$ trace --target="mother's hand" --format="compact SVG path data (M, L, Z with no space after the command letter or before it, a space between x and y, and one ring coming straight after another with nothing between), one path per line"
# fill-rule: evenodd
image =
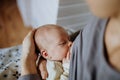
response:
M42 79L46 79L48 75L48 73L46 67L46 60L42 59L43 58L37 60L41 60L39 61L39 65L37 65L36 66L36 62L38 57L36 53L35 52L35 47L34 40L33 35L34 37L35 30L32 30L32 31L28 33L28 34L23 41L22 47L22 51L21 64L21 75L36 74L40 73L40 74L42 78ZM38 66L40 72L37 72L37 66Z
M35 52L35 46L33 38L35 30L32 30L32 31L28 33L28 34L23 41L22 48L21 64L21 75L35 74L37 74L37 69L36 64L37 56Z

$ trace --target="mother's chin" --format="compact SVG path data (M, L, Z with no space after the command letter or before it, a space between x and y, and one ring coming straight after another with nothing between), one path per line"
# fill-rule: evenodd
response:
M90 9L94 15L95 15L101 18L107 18L111 17L115 15L117 15L118 11L120 11L120 0L86 0Z

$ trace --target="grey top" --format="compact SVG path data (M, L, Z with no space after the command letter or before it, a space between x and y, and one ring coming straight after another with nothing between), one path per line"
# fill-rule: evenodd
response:
M114 68L113 69L110 65L107 60L107 58L106 53L107 55L106 49L104 43L104 34L106 27L107 21L109 20L98 19L97 17L93 17L91 20L91 22L82 30L81 31L79 35L77 37L75 41L73 46L71 60L70 66L70 70L69 74L70 72L69 80L120 80L120 72L117 72Z
M84 29L80 31L79 35L77 37L74 42L71 56L70 65L69 80L120 80L120 73L110 66L107 60L107 58L106 53L107 55L106 49L104 43L104 32L106 28L107 20L103 19L98 19L97 17L93 17L90 22ZM35 75L30 78L25 78L25 76L20 76L23 77L18 80L36 80L37 80L38 76L36 76L36 79L35 79ZM27 77L29 77L32 75L27 75Z

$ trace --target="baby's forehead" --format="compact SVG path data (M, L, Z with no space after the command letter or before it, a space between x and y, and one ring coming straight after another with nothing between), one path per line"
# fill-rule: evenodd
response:
M53 42L55 44L61 42L62 40L66 40L67 37L68 39L68 35L66 31L62 28L50 27L52 28L41 27L43 28L38 28L35 34L35 36L37 44L45 47L47 44L47 48L49 43L50 46L52 44L53 46Z
M41 34L53 34L51 33L60 34L66 34L66 32L63 28L59 27L55 26L57 27L53 26L49 26L47 27L41 27L37 29L36 34L38 34L38 36Z
M47 26L45 27L39 27L36 32L35 34L35 38L37 38L37 40L41 40L39 39L45 40L49 40L50 37L56 38L55 37L59 38L64 37L68 37L68 35L64 28L55 26Z

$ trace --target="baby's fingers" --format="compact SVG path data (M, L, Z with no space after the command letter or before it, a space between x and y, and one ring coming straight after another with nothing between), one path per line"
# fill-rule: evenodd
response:
M41 74L42 79L46 80L47 76L48 78L48 73L46 71L42 71Z
M46 79L48 76L48 74L46 64L46 60L45 60L41 58L41 61L37 64L39 64L39 68L42 79Z
M68 51L66 58L68 60L70 60L70 51Z

